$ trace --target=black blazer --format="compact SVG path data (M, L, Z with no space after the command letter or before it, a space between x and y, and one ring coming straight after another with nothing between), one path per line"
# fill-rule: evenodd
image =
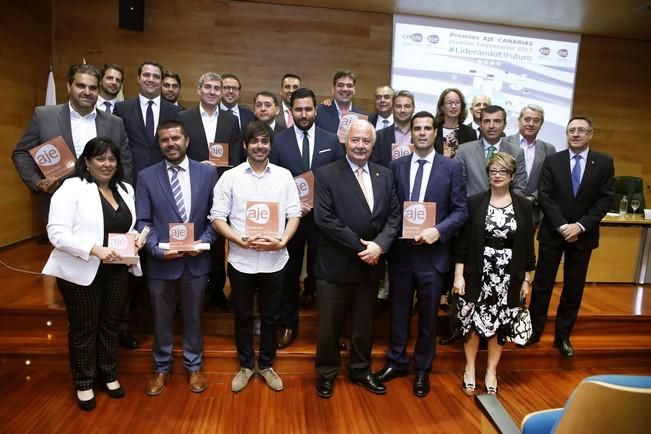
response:
M288 169L294 177L306 172L297 140L296 141L295 127L290 127L274 135L269 161L272 163ZM314 148L310 167L313 170L344 157L344 151L336 135L325 130L319 127L315 127L315 137Z
M393 124L388 127L380 130L376 132L376 141L371 154L370 161L381 165L385 167L389 168L392 160L392 144L395 143L395 124Z
M485 244L485 223L491 192L487 191L469 197L470 217L460 234L455 247L455 263L464 263L465 294L462 298L473 302L477 301L480 295L483 264L483 252ZM509 307L514 307L519 304L520 292L525 275L525 271L532 271L535 267L535 258L533 236L533 228L531 204L529 200L511 192L512 199L517 227L513 242L512 259L510 265L510 284L507 300Z
M216 143L229 143L229 166L236 166L244 161L244 155L241 135L237 117L231 112L220 110L213 142ZM196 107L182 111L177 114L177 119L184 124L190 138L190 143L187 150L188 157L199 162L209 160L208 144L199 108L197 105Z
M465 124L460 123L457 129L457 137L458 145L468 142L472 141L477 140L476 133L471 127ZM442 125L437 127L437 129L434 146L437 153L443 154L443 129Z
M578 222L587 230L580 235L575 243L580 250L590 250L599 246L599 223L607 212L614 193L614 166L613 159L607 155L590 150L588 154L584 174L576 197L573 196L570 167L570 154L568 149L549 156L544 161L541 171L538 189L538 199L544 214L538 236L540 243L546 243L552 245L559 246L565 243L563 237L558 233L557 229L564 224Z
M314 219L320 233L314 272L316 277L333 282L366 282L379 280L384 273L384 257L375 266L368 265L358 258L357 254L366 248L359 240L375 241L386 253L398 234L401 218L400 207L393 183L393 177L390 170L373 163L369 163L374 201L374 210L370 210L362 191L347 159L343 158L318 168L315 173Z

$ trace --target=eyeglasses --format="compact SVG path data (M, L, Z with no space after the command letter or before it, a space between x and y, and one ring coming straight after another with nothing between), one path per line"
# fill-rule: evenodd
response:
M592 132L594 130L581 127L577 128L572 127L567 129L567 133L571 135L577 134L582 135Z
M461 105L461 101L456 100L458 101L450 100L452 101L447 101L445 104L448 106L452 107L453 106L459 106Z
M509 170L505 169L490 169L488 172L490 176L498 176L496 175L505 176L510 175L511 173Z
M239 87L231 86L223 86L222 89L223 91L228 92L237 92L241 89Z

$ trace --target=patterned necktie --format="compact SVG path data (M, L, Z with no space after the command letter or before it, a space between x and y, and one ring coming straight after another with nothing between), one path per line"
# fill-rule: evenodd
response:
M580 155L576 155L572 158L575 160L575 163L571 173L573 194L576 197L580 185L581 179L581 161L582 157Z
M154 102L153 100L148 101L148 105L146 113L145 127L147 135L148 140L151 145L154 139L154 116L152 106Z
M169 168L172 172L171 177L171 185L172 191L176 205L183 222L187 222L187 218L183 196L180 184L178 177L178 172L185 169L178 166L172 166Z
M492 145L488 147L487 156L486 155L487 160L491 158L491 157L496 151L496 147Z
M111 106L112 105L111 102L107 101L104 101L103 104L105 107L105 111L108 113L112 113Z
M304 167L306 171L310 169L310 162L309 143L308 132L303 130L304 134L304 135L302 143L302 159Z
M427 161L424 159L420 159L416 161L419 165L417 170L415 178L414 183L410 197L410 201L415 202L419 201L421 186L423 177L424 165Z
M357 180L360 186L367 203L370 209L370 203L368 191L367 191L363 175L364 171L362 167L358 167L356 170Z

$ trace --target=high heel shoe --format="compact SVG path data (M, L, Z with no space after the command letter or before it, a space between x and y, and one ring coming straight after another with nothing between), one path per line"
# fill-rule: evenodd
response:
M475 393L476 385L475 381L471 382L467 382L465 378L465 371L464 373L464 377L462 381L462 389L464 393L468 396L473 396Z
M94 409L96 405L96 401L92 388L87 390L77 390L77 401L78 405L82 410L86 411L90 411Z
M497 395L498 392L497 377L495 379L495 384L493 385L489 385L488 382L485 378L485 390L486 394L493 395Z

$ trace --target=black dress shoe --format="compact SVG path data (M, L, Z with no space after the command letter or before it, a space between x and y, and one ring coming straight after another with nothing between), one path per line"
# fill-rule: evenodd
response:
M361 385L369 391L375 394L386 394L386 388L382 382L374 377L373 375L369 374L364 377L356 378L349 378L353 383Z
M429 375L430 374L424 373L420 374L416 374L413 386L413 391L414 395L421 398L427 396L430 390Z
M135 349L139 348L139 344L137 340L131 335L126 331L120 331L118 336L119 346L120 346L127 349Z
M376 301L375 314L378 315L383 313L389 310L390 304L389 306L389 301L386 299L381 298L377 298Z
M104 387L106 391L109 396L110 397L114 399L120 399L124 398L126 394L125 391L122 386L120 386L116 389L109 389L104 383Z
M450 333L440 338L438 342L441 345L449 345L453 343L460 337L453 333Z
M81 400L77 398L78 405L81 409L85 411L89 411L93 410L96 406L96 401L95 397L94 397L89 400Z
M297 333L295 330L287 328L283 328L278 335L277 344L277 349L283 349L289 346L293 340L297 337Z
M323 378L319 378L316 385L316 392L319 397L324 398L331 398L333 393L334 385L334 380L330 380Z
M401 370L394 368L389 367L385 367L385 368L375 374L374 373L374 377L384 383L393 379L400 377L405 377L407 374L407 369Z
M559 349L560 353L567 358L572 358L575 354L575 352L569 340L567 339L563 339L559 340L555 340L554 345L555 346Z
M301 306L306 307L312 306L314 303L314 293L310 292L303 292L300 302Z

